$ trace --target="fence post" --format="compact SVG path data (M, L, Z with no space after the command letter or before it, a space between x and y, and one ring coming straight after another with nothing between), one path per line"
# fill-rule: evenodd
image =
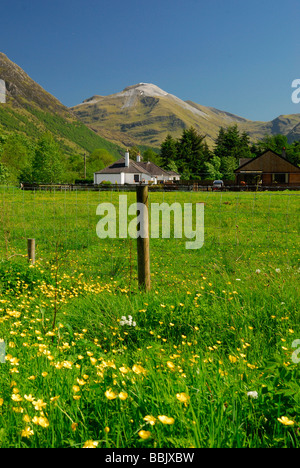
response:
M35 239L28 239L28 260L33 266L35 263Z
M148 200L148 185L136 186L137 203L141 203L147 208L141 212L139 216L143 216L142 222L142 226L144 230L143 235L137 238L137 245L138 267L138 278L139 288L149 292L151 288L150 269L150 262L149 239L149 223Z

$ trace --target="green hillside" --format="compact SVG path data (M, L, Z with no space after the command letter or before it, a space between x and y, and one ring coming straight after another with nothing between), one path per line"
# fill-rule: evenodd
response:
M46 132L50 132L59 144L64 154L68 155L89 153L98 148L103 148L110 152L115 158L119 157L121 149L119 146L107 141L92 130L79 121L75 115L66 107L34 81L17 65L8 59L5 54L0 53L0 79L5 80L6 90L6 104L0 104L0 128L2 134L9 134L12 132L25 135L30 138L37 139Z

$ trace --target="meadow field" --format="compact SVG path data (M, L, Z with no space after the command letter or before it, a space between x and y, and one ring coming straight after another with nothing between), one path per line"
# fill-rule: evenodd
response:
M263 448L300 447L300 326L299 316L300 236L299 210L300 194L296 192L150 192L149 203L205 203L205 242L200 250L185 249L186 239L150 239L151 291L145 292L138 289L136 239L98 239L96 207L103 202L113 203L118 213L119 192L34 192L2 187L0 191L0 337L3 361L0 365L0 448ZM36 264L30 265L27 260L27 238L36 239ZM128 193L128 203L135 203L135 193Z

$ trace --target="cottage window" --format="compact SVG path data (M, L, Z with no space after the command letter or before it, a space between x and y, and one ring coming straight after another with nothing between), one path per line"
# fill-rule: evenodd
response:
M134 182L138 183L140 181L140 177L139 174L135 174L134 177Z
M275 183L289 183L289 174L287 173L273 173L272 176L272 182Z

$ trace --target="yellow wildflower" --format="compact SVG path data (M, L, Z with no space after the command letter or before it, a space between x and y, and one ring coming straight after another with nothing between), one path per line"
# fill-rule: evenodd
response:
M49 420L48 422L47 418L43 417L39 417L35 416L32 420L33 423L40 426L44 428L47 428L49 425Z
M176 398L181 402L185 404L186 407L189 402L190 398L190 396L185 393L178 393L177 395L176 393Z
M138 432L139 436L144 440L148 439L151 435L151 432L149 431L142 430Z
M174 418L163 415L159 415L158 418L163 424L167 424L170 425L174 424L175 421Z
M26 438L30 438L33 434L34 436L34 431L29 427L26 427L21 433L21 437Z
M106 391L105 394L106 398L110 400L113 400L117 398L118 396L119 395L111 390L113 389L110 389Z
M74 423L74 421L71 425L71 428L74 433L77 429L78 425L78 423Z
M139 375L140 374L141 374L145 375L147 371L140 365L134 365L132 368L133 372Z
M25 400L33 402L34 401L34 397L30 394L31 395L24 395Z
M150 415L145 416L143 419L145 420L143 421L147 421L150 425L155 425L156 419L156 418Z
M97 441L89 440L87 441L86 441L83 447L84 448L96 448L98 446L98 442Z
M77 378L77 383L82 386L86 384L86 381L82 379Z
M289 419L288 417L284 416L280 417L282 418L277 418L278 421L284 425L288 426L292 426L296 423L294 421Z
M231 363L236 363L237 362L237 358L235 356L229 355L229 359Z
M44 400L38 399L40 400L34 401L32 403L37 411L43 411L41 410L47 406L47 404L42 401Z
M167 363L167 367L172 370L176 367L173 362L169 361Z
M13 394L11 397L12 400L17 402L21 402L23 400L21 396L18 394Z

